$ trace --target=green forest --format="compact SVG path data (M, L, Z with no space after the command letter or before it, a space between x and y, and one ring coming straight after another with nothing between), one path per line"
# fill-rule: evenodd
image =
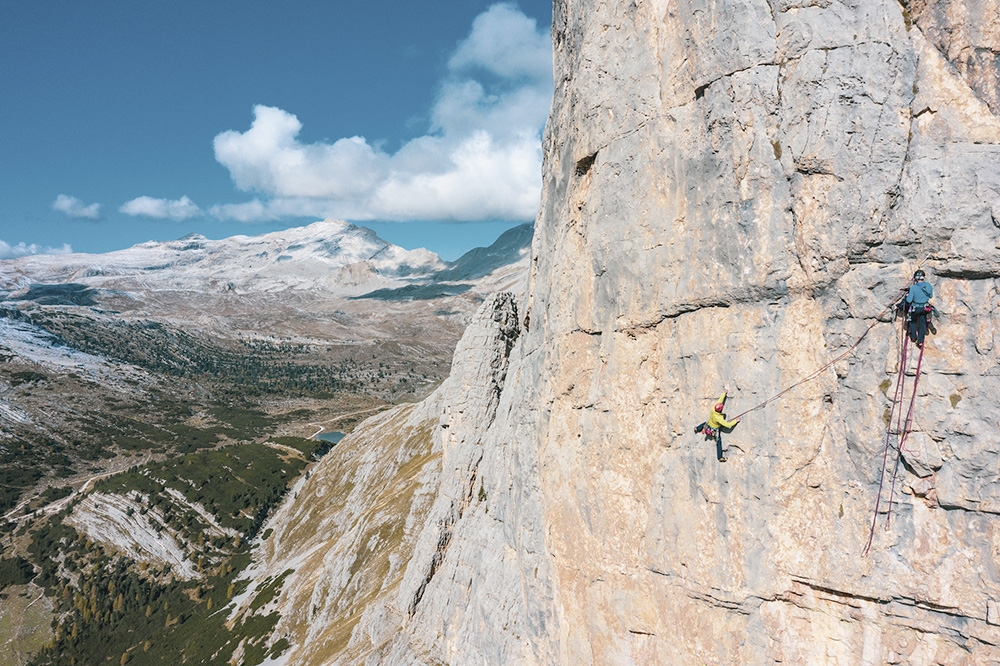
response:
M280 592L285 576L267 582L244 602L257 613L232 621L227 605L248 591L241 577L264 524L297 479L333 445L289 434L313 433L335 415L336 428L347 432L371 413L436 384L447 368L392 340L356 345L299 344L286 341L243 338L222 340L157 322L120 318L101 310L30 306L4 314L40 329L55 348L85 351L116 369L103 381L85 364L58 369L13 356L0 356L0 381L7 387L5 397L40 420L27 419L0 438L0 602L16 594L21 605L43 593L52 625L22 626L12 617L3 631L27 631L33 638L24 644L33 665L169 664L258 664L283 652L284 640L267 645L278 617L263 607ZM168 540L184 559L170 564L140 557L89 538L73 519L86 501L111 504L148 538Z
M0 582L24 582L28 575L54 599L58 616L51 641L31 662L38 665L84 665L105 663L162 664L181 662L201 664L226 664L238 648L244 665L260 664L267 656L277 656L284 647L279 643L269 648L262 643L277 620L277 615L255 616L227 628L229 616L224 609L234 596L243 592L247 582L236 579L249 560L250 547L263 522L307 464L329 450L323 442L285 436L274 441L280 448L251 442L183 455L166 461L132 469L99 481L94 491L140 498L140 513L155 515L185 547L200 576L185 581L166 568L160 568L107 551L62 522L73 509L73 504L35 528L31 534L30 560L5 560L0 567ZM255 611L278 593L283 577L265 586L250 603ZM213 527L190 505L195 503L208 510L215 522L233 534L210 536ZM168 490L182 494L188 503L178 502ZM291 456L285 447L300 453ZM34 575L32 564L40 570Z

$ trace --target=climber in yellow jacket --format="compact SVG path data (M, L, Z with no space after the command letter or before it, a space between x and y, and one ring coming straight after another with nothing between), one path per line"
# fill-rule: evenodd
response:
M728 392L728 387L717 400L707 421L701 424L695 428L695 434L703 434L708 438L714 438L716 442L717 456L719 462L726 462L727 458L723 454L721 435L722 429L732 429L740 421L739 416L731 421L727 421L723 412Z

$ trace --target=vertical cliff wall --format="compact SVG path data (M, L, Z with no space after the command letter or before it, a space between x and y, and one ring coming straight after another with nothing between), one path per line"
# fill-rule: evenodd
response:
M556 0L554 18L556 94L547 130L543 203L535 233L530 286L518 302L518 323L491 304L470 332L456 367L480 368L453 378L424 407L439 457L389 561L392 574L339 571L342 590L368 578L378 588L329 663L746 664L982 664L1000 661L1000 473L998 327L1000 260L1000 118L997 106L1000 5L994 0L902 4L885 0L717 0L706 2ZM880 482L884 435L900 350L895 324L874 321L918 267L926 270L943 317L926 345L913 428L896 489L891 528L878 526L869 556L863 556ZM691 433L728 382L730 415L757 405L847 350L872 326L853 354L767 407L750 413L726 439L729 462L717 463L712 444ZM297 635L289 663L310 663L310 643ZM310 483L335 473L328 458Z
M547 413L536 434L547 550L552 564L560 659L580 663L884 663L894 658L920 664L1000 660L997 489L997 277L1000 273L1000 121L989 103L1000 72L984 38L950 50L920 29L924 17L935 17L934 31L958 42L973 24L985 35L996 35L1000 13L997 3L970 4L963 27L948 22L960 10L866 2L556 3L557 94L548 133L545 207L536 231L534 268L520 375ZM877 530L870 557L862 557L874 509L887 407L899 351L892 325L877 325L849 359L762 410L750 413L728 437L729 462L717 464L710 444L692 434L725 382L735 388L730 414L751 407L836 357L859 337L919 266L928 271L946 317L927 345L911 443L890 531ZM970 49L983 57L957 62Z
M957 67L921 29L921 17L894 2L818 3L563 3L555 29L559 86L549 134L546 208L538 228L530 315L539 325L525 337L525 348L537 345L532 383L548 387L552 416L538 441L544 505L554 572L563 659L590 663L660 660L666 663L884 663L896 655L915 664L999 658L996 487L997 294L1000 124L987 99L998 68ZM891 325L877 325L852 357L761 411L750 413L727 439L733 451L723 466L691 431L727 381L736 389L729 413L751 407L835 357L860 336L918 266L928 271L947 319L927 346L911 447L891 530L878 530L870 556L863 557L879 479L886 393L899 352ZM996 3L978 10L997 30Z

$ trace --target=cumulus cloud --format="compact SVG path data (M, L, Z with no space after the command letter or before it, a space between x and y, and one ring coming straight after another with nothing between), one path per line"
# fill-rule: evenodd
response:
M475 19L469 36L458 44L449 61L447 77L442 81L426 135L412 139L392 154L356 135L331 142L303 143L297 138L303 126L296 116L280 108L259 105L254 108L254 120L247 132L227 131L214 137L215 158L227 168L237 188L258 195L251 202L213 206L208 212L217 217L247 222L278 219L288 216L327 216L358 220L446 219L450 220L533 219L537 211L541 187L541 133L552 98L551 48L547 30L509 4L496 4Z
M118 211L133 216L140 216L158 219L168 219L176 221L183 221L203 214L200 208L185 195L176 200L172 200L142 196L126 202Z
M90 219L95 220L100 218L100 210L101 206L99 203L85 204L78 198L64 194L59 194L52 205L53 209L66 215L72 218Z
M28 245L23 242L12 245L0 239L0 259L10 259L28 255L47 254L67 254L73 251L69 244L63 244L60 248L43 247L33 244Z
M300 144L296 138L302 127L296 116L277 108L259 105L254 108L255 121L247 132L226 131L214 139L215 158L228 168L236 186L245 191L255 190L279 196L302 196L328 198L344 198L359 190L370 189L386 166L387 156L376 152L363 138L355 137L341 139L332 144Z
M526 77L539 80L552 77L552 51L548 33L540 33L536 28L536 22L517 10L515 6L505 3L494 5L474 20L471 33L456 49L449 62L449 69L461 70L471 66L485 69L505 78Z

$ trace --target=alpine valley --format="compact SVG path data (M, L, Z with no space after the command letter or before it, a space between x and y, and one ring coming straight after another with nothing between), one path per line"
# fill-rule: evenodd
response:
M408 251L384 241L368 229L330 220L276 233L215 240L193 235L171 242L150 242L107 254L34 255L0 263L0 664L161 663L257 663L282 650L261 643L278 616L228 624L222 609L248 585L239 579L264 523L278 502L343 433L382 409L423 398L447 376L456 342L485 296L499 290L524 288L532 226L510 229L490 248L478 248L449 264L427 250ZM248 601L258 608L277 587Z

